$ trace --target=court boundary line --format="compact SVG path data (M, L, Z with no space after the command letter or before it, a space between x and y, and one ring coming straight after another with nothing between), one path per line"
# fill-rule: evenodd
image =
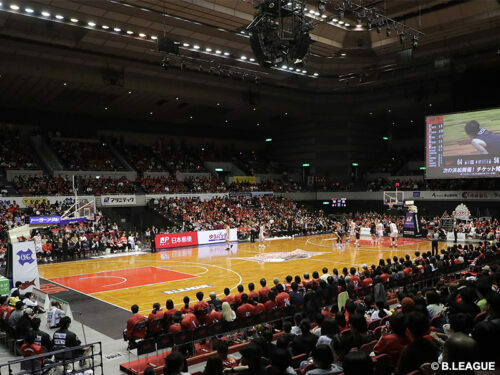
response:
M131 289L135 288L140 287L150 286L160 284L172 282L179 281L187 280L195 278L199 278L201 276L190 274L184 273L184 274L192 276L192 277L185 278L160 282L156 283L142 285L126 287L103 291L98 291L90 293L85 293L85 292L74 289L73 290L77 291L86 295L97 294L95 293L113 292L118 290ZM145 266L143 267L136 267L131 269L144 268L155 268L163 270L166 270L155 266ZM77 275L69 276L67 277L79 276L83 276L88 274L80 274L82 275ZM114 272L112 271L103 271L99 273L106 272ZM52 279L48 279L46 280L53 281ZM65 287L67 286L63 284L62 284L61 285ZM119 271L121 270L117 270L115 271ZM178 271L174 271L172 272L176 272ZM91 275L93 274L89 274L87 275Z
M90 297L102 302L107 303L113 306L129 312L130 310L120 306L108 301L103 300L90 294L86 294L72 288L66 286L57 282L47 279L43 278L46 280L56 284L62 287L66 288L70 290L78 293L83 294Z

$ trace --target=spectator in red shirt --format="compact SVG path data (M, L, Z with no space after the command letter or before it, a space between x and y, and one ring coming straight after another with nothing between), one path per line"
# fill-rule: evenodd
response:
M265 311L269 313L277 308L276 302L275 300L276 294L272 289L268 294L268 300L264 303Z
M319 286L320 279L319 274L317 271L314 271L312 275L314 284L315 286Z
M238 304L239 306L242 302L241 298L244 290L243 284L242 286L241 284L237 286L238 294L236 294L234 298L234 302Z
M185 296L183 299L184 305L180 310L182 314L186 314L194 311L193 307L189 305L190 299L188 296Z
M196 298L197 296L198 301L194 306L193 308L194 312L198 319L202 324L207 324L206 319L206 315L208 314L209 310L209 304L205 301L203 300L204 296L204 293L200 291L196 293Z
M163 325L164 315L163 311L162 311L160 303L156 302L158 303L154 303L152 312L148 315L148 334L152 336L155 336L161 333L163 329Z
M387 283L389 281L390 277L390 275L388 273L389 269L386 267L385 267L382 274L380 276L382 280L383 283Z
M181 322L181 326L183 330L189 330L193 331L200 325L198 320L194 314L190 312L184 315L183 316Z
M267 283L265 278L262 278L260 281L261 288L258 293L261 300L262 300L267 297L270 291L270 288L266 286L266 282Z
M246 293L242 293L241 298L241 305L237 308L236 313L238 319L244 319L250 317L255 314L254 313L254 309L255 310L254 306L248 303L248 296Z
M43 354L44 352L43 348L40 346L35 344L36 336L36 335L33 331L29 331L26 335L25 337L24 344L21 346L20 351L24 358L28 357ZM39 358L38 360L42 365L44 361L44 359L43 358Z
M312 285L313 284L313 280L310 279L310 277L309 273L304 273L304 281L303 279L302 284L304 288L308 285Z
M356 269L353 267L351 267L350 270L350 282L352 286L356 289L360 287L361 285L361 279L356 274Z
M260 314L261 313L265 311L265 307L264 304L260 303L259 300L258 296L254 296L251 300L253 302L254 308L254 315Z
M370 276L370 273L367 271L365 271L365 274L362 280L362 286L363 288L367 288L373 285L373 280Z
M172 317L172 323L169 327L168 332L170 333L174 333L179 332L182 330L181 323L182 317L182 313L179 311L177 311Z
M136 324L140 322L146 321L146 318L142 315L138 313L139 309L138 305L134 304L131 308L132 316L127 320L127 324L126 333L128 340L132 343L134 343L136 339L142 339L146 337L146 327L139 330L135 330Z
M255 296L256 298L257 296L258 299L259 295L255 290L255 286L254 283L249 283L248 286L249 293L248 294L250 300L253 300Z
M164 329L168 331L169 326L172 322L172 318L174 314L179 310L175 309L173 301L170 299L166 301L166 311L164 311Z
M232 296L230 296L230 290L229 288L225 288L224 291L225 297L221 299L221 302L226 302L230 304L234 302L234 297Z
M405 319L405 315L401 312L396 312L391 315L389 320L392 333L388 335L388 327L384 326L382 329L382 335L373 350L376 355L387 354L389 363L391 367L395 367L404 348L411 342L411 338L407 334Z
M278 308L282 308L286 307L290 305L290 295L286 292L283 289L283 287L280 283L277 287L277 289L278 293L276 297L276 304Z
M9 300L8 296L1 296L0 299L0 319L5 321L6 322L7 322L10 316L11 312L15 310L12 306L9 306Z

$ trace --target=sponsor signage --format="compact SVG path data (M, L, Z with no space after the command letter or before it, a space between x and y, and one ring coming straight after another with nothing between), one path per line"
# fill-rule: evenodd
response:
M167 248L184 246L197 245L198 241L197 232L182 232L184 233L161 234L155 235L155 241L156 249L163 249Z
M36 197L0 197L0 205L10 205L15 202L20 208L26 208L32 205L43 203L48 203L53 204L57 202L62 203L74 204L74 196L50 196L42 197L38 196ZM90 200L95 198L92 196L79 196L80 200L81 199L85 198Z
M159 234L155 236L156 249L162 249L175 247L199 245L218 243L225 242L226 240L226 232L225 228L220 230L203 231L195 232L190 232L166 234ZM230 241L237 241L237 228L230 229Z
M38 217L30 217L29 220L29 224L31 225L44 224L57 224L61 222L61 217L59 216L42 216Z
M103 206L129 206L136 205L136 196L134 195L107 195L101 197L101 202Z
M40 288L40 284L35 249L34 241L27 241L25 242L20 242L14 243L12 251L14 256L13 265L13 280L14 284L19 280L21 283L20 289L23 294L32 291L33 287Z
M469 220L470 216L471 215L469 210L465 204L459 204L455 209L452 215L455 219L464 220Z

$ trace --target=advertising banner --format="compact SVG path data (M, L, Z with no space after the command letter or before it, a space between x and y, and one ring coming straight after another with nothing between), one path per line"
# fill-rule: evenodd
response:
M136 196L134 195L110 195L104 196L104 194L101 198L101 202L103 206L131 206L136 205Z
M12 245L13 265L13 280L14 284L18 281L22 282L20 289L23 294L32 291L33 287L40 288L40 284L34 242L32 241L25 242L17 242Z
M61 217L59 216L42 216L38 217L30 217L29 219L29 223L30 225L49 224L57 224L61 222Z
M198 238L198 244L200 245L205 244L225 242L226 238L226 229L221 229L223 230L219 230L203 231L197 232ZM237 241L237 228L232 228L234 229L230 229L230 241Z
M185 232L183 233L161 234L156 235L155 238L156 249L162 249L176 247L184 246L197 245L198 243L197 232Z
M15 202L20 208L26 208L33 204L47 203L52 204L57 203L55 202L72 204L76 201L74 196L40 196L24 197L18 196L16 197L0 197L0 205L10 205ZM92 196L79 196L78 199L87 199L91 200L95 198Z
M226 238L226 232L225 228L220 230L216 230L195 232L190 232L166 234L159 234L155 236L156 249L161 249L185 246L189 246L209 244L225 242ZM230 241L237 242L237 228L230 229Z
M235 183L243 183L256 184L256 177L254 176L234 176L233 179Z

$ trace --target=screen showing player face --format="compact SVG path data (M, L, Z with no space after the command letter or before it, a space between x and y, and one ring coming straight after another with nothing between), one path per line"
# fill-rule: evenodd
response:
M426 117L426 178L469 178L500 177L500 109L491 109L479 111L432 116Z

